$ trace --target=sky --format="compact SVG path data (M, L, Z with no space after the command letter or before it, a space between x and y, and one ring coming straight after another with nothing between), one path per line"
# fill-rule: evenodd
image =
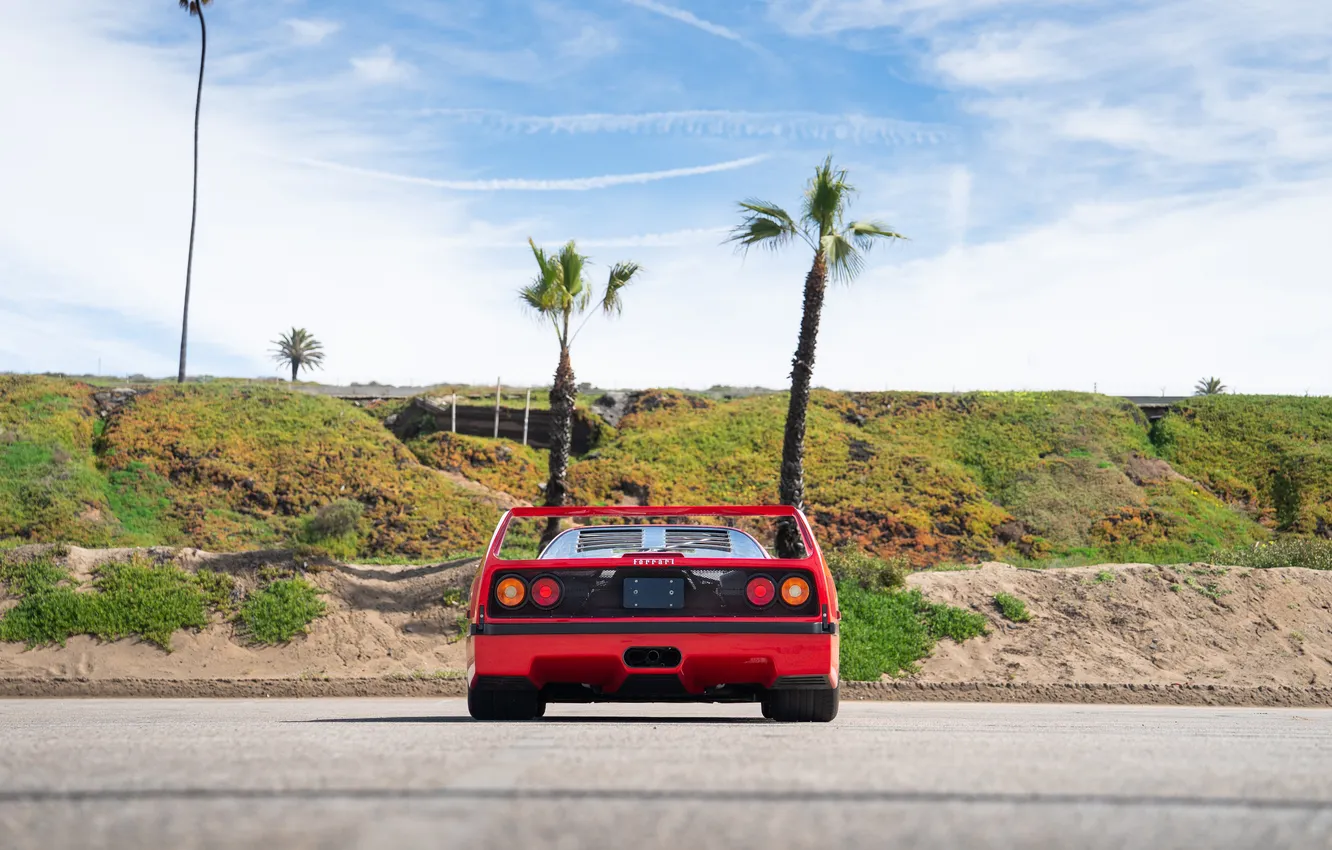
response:
M191 375L279 376L271 341L291 326L307 328L326 345L325 383L548 382L558 353L552 330L523 313L515 292L536 273L527 238L549 248L576 239L599 286L611 264L632 259L645 267L618 319L592 318L573 346L577 378L603 387L785 385L798 330L808 250L739 254L725 241L741 199L756 197L798 210L804 182L829 154L859 189L849 215L884 222L910 239L876 248L856 282L828 289L814 376L816 385L857 390L1076 390L1126 394L1187 394L1200 377L1215 375L1239 393L1332 393L1332 3L1319 0L436 0L218 0L206 9L209 52L204 86L189 365ZM199 45L199 23L167 0L88 4L0 0L0 371L175 375L189 227L192 127Z

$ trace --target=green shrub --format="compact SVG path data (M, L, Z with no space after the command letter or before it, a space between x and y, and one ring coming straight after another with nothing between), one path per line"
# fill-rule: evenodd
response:
M1320 538L1279 537L1274 540L1255 544L1249 547L1239 547L1216 550L1208 560L1214 563L1240 567L1257 568L1296 567L1321 570L1332 570L1332 540Z
M1030 621L1032 617L1024 601L1008 593L1000 592L993 597L994 602L1004 617L1012 622L1021 623Z
M224 593L230 596L230 578L212 573L192 574L173 565L155 565L138 556L127 562L102 565L95 571L92 592L80 592L69 580L68 571L45 560L4 566L4 580L11 593L20 597L19 604L0 618L0 640L25 643L32 646L56 643L63 645L72 635L86 634L108 642L134 636L170 651L172 634L179 629L206 627L212 602Z
M359 527L364 511L364 505L356 500L342 499L323 506L303 519L297 538L298 548L309 554L341 559L349 559L356 556L360 548L361 538Z
M241 606L239 614L243 632L250 641L261 644L285 644L298 634L305 634L310 623L326 612L326 605L320 597L321 591L300 577L275 580L251 594Z
M985 633L985 619L982 615L926 600L919 590L885 592L865 589L854 583L839 587L839 605L842 613L840 670L845 680L876 681L884 672L893 677L918 672L918 661L928 656L938 640L947 637L959 642Z
M355 531L364 512L364 506L359 502L349 499L341 499L318 509L305 523L305 531L317 540L341 537Z
M826 557L826 561L838 586L851 583L868 590L895 590L905 587L909 564L904 557L882 559L854 548L843 548L830 552Z

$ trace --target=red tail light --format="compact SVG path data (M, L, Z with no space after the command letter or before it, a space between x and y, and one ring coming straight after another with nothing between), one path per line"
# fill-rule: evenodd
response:
M532 601L539 606L545 608L553 607L560 601L562 594L562 588L558 580L550 576L544 576L533 581L530 589Z
M771 604L776 597L776 587L773 581L765 576L757 576L750 579L746 586L746 596L751 605L762 608Z

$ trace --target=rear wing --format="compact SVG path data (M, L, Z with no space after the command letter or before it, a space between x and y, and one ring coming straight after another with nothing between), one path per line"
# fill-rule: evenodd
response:
M574 563L563 559L511 558L501 557L501 551L514 520L559 518L578 519L661 519L711 517L730 519L786 519L794 524L803 544L805 557L781 559L784 566L803 567L820 571L824 563L820 549L804 514L794 507L773 505L755 506L728 506L584 506L562 507L518 507L510 509L501 519L487 548L483 564L485 568L501 565L512 569L539 568L576 564L584 567L621 565L625 564L623 557L593 558L580 558ZM724 563L735 566L756 563L757 559L727 558ZM690 558L689 563L702 565L708 558Z

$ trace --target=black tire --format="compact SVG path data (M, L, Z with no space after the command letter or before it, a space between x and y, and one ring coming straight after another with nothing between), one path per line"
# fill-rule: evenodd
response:
M778 722L830 722L837 716L840 701L839 688L832 689L786 690L771 691L764 701L765 714Z
M468 707L470 715L476 720L495 721L530 720L541 716L544 712L544 705L536 691L475 690L468 688Z
M764 697L761 702L762 717L769 719L773 719L773 710L771 697Z

